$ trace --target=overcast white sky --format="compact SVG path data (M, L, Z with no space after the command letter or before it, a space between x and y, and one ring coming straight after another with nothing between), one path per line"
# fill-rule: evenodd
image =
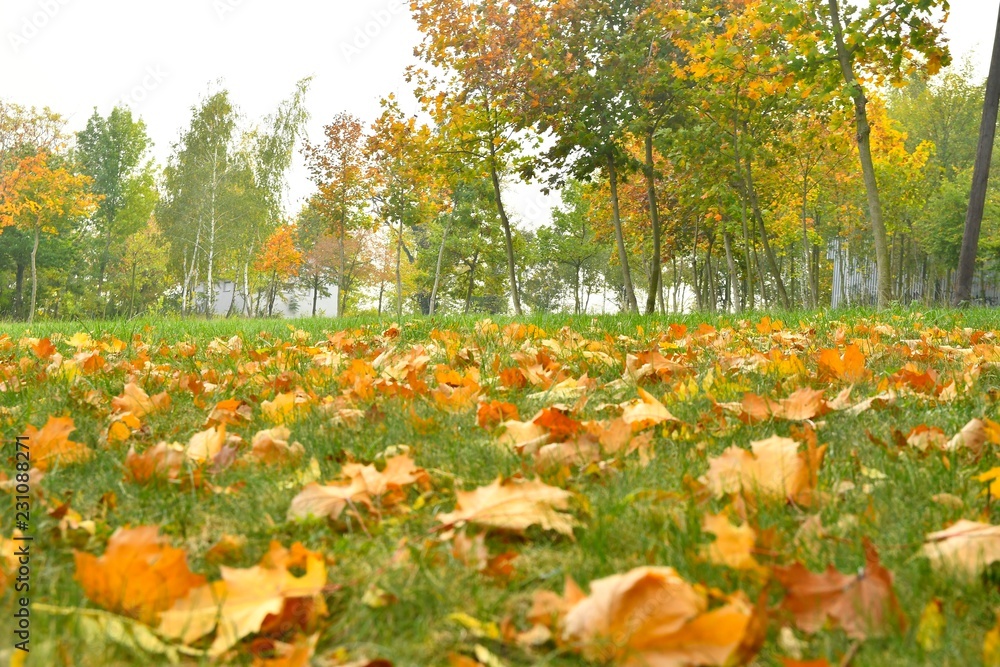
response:
M320 138L323 125L336 113L345 110L370 121L378 114L378 98L392 92L409 99L403 73L419 37L402 0L0 0L0 98L30 106L47 106L69 118L71 130L81 129L95 107L104 114L123 99L144 118L155 145L154 154L162 165L190 115L192 106L221 79L248 120L260 119L292 92L295 82L304 76L315 76L307 104L312 115L309 136ZM956 58L971 53L983 77L987 71L1000 0L953 0L948 32ZM533 188L513 186L510 198L522 221L532 227L547 217L548 203ZM291 174L290 193L293 211L311 189L300 163Z

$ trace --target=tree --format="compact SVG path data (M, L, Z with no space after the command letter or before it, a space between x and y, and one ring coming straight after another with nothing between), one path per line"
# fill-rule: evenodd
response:
M151 218L144 226L125 239L120 257L113 266L113 292L121 296L127 294L127 309L122 301L118 305L118 312L123 312L130 318L142 312L157 300L162 293L162 288L166 280L170 243L162 234L155 220Z
M260 248L269 235L284 223L284 201L287 188L287 174L292 164L296 144L303 135L309 115L305 107L305 98L312 79L306 78L298 82L292 95L281 103L276 112L266 117L260 125L244 133L239 142L239 147L234 157L234 181L240 195L237 203L239 222L234 237L234 267L241 272L243 299L246 315L254 315L251 282L251 269Z
M32 235L31 266L32 291L28 322L33 321L37 303L37 255L41 233L56 235L67 219L89 215L98 204L98 200L86 190L91 183L90 177L72 172L59 164L59 159L43 150L35 155L22 159L14 170L6 175L0 183L0 228L13 225Z
M548 4L543 22L549 34L527 46L529 62L536 63L531 77L529 118L539 133L551 133L555 140L545 154L547 169L557 168L556 182L563 179L558 173L566 164L573 177L587 180L599 171L609 184L612 222L627 308L634 313L638 310L620 212L619 184L636 166L625 148L627 130L637 121L639 107L631 80L635 71L641 70L646 60L646 51L634 48L620 48L620 42L629 39L643 7L630 0L554 0Z
M911 77L906 87L896 90L888 99L890 116L907 136L907 148L911 150L922 141L930 141L935 147L932 163L938 173L931 175L936 178L949 178L972 167L976 159L977 141L985 91L984 83L977 78L971 59L967 59L960 65L953 65L929 80L917 75Z
M998 18L990 70L988 78L971 192L965 224L955 292L953 299L955 306L970 300L981 226L986 199L1000 100L1000 16Z
M302 253L297 249L295 244L296 230L294 225L282 225L271 234L262 247L255 263L255 269L270 276L268 307L268 316L273 315L273 308L279 286L290 279L298 276L300 267L302 263Z
M942 25L935 12L947 8L949 0L873 0L866 6L858 8L841 0L826 0L825 5L818 1L807 3L803 21L793 16L786 21L791 40L808 62L830 83L836 77L853 102L858 146L876 255L877 273L877 304L880 309L887 306L891 298L891 261L876 172L871 147L871 126L868 115L866 87L876 86L883 80L901 81L904 76L922 68L933 75L951 60L942 35ZM817 43L817 35L822 36L826 43ZM921 54L924 62L913 60Z
M64 132L65 121L60 115L47 108L40 110L33 108L29 109L19 105L0 100L0 172L5 172L14 168L21 159L42 150L58 155L65 147L66 139Z
M503 183L517 161L526 138L518 130L523 125L518 114L518 97L525 86L523 71L513 67L516 45L530 41L529 33L537 23L516 12L503 0L482 0L472 3L461 0L415 0L412 4L416 21L425 38L415 52L436 72L444 73L436 78L423 71L411 70L410 79L418 82L416 93L425 108L444 131L444 150L455 151L471 161L469 168L488 175L493 191L493 200L503 233L510 298L516 315L522 315L521 297L518 283L513 226L503 199Z
M551 226L541 228L537 235L539 250L542 259L551 262L568 274L566 282L572 286L573 294L574 313L579 314L586 312L589 293L599 284L600 266L607 263L607 253L603 252L596 239L590 203L585 192L587 185L578 181L570 181L562 194L562 207L553 211L553 220Z
M300 211L295 224L296 234L295 245L302 253L302 264L299 275L300 283L312 292L311 316L316 317L319 296L329 296L328 284L337 281L337 265L339 254L337 250L337 240L329 231L329 225L314 206L306 204Z
M382 100L383 113L374 123L366 148L376 185L373 199L378 214L389 228L394 228L396 251L396 317L402 317L403 289L402 256L405 250L409 263L413 265L415 258L406 247L404 236L405 227L415 228L435 218L450 207L451 193L443 176L434 133L428 125L417 123L416 117L405 117L396 100L392 97Z
M307 144L304 152L311 177L318 190L310 202L314 209L328 223L328 232L338 240L338 270L337 275L339 299L338 315L344 315L348 297L347 264L347 238L351 230L368 224L367 207L373 188L370 169L365 150L364 126L360 120L348 113L340 113L324 128L325 140L323 144Z
M150 144L144 122L134 119L130 110L117 107L105 119L95 111L85 128L77 137L78 154L82 171L92 179L92 189L101 199L93 221L100 245L97 264L97 280L96 293L99 303L102 297L108 263L115 260L111 253L113 243L135 233L149 218L155 206L158 195L155 185L152 162L146 157Z
M65 122L61 116L47 108L41 110L23 107L0 99L0 178L13 171L21 160L43 150L51 154L61 154L65 151L68 139L64 132ZM11 312L14 317L22 316L25 275L30 263L31 252L33 245L31 235L21 231L15 224L0 229L0 259L12 266L14 285L11 303Z
M215 306L215 284L221 251L237 215L239 192L233 161L236 113L226 90L210 95L199 107L194 108L190 126L183 134L164 172L164 196L157 210L157 217L165 232L175 242L171 245L175 263L180 270L182 290L182 312L186 312L204 269L206 315L211 316Z

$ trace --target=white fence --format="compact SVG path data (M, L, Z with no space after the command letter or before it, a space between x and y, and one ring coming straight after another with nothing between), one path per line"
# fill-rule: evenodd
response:
M877 271L875 261L867 255L852 253L848 243L838 239L829 245L827 258L833 261L833 273L831 307L872 306L876 304L877 290ZM950 300L953 292L955 271L951 269L946 276L935 278L927 276L926 272L905 272L900 280L898 273L893 276L893 299L907 305L914 302L933 303L944 303ZM974 277L971 301L979 305L1000 306L1000 271L978 269Z

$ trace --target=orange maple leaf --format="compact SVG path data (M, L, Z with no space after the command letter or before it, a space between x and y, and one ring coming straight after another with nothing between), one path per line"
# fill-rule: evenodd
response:
M191 589L205 584L204 577L191 573L187 564L187 555L185 551L171 547L165 538L158 536L158 526L143 526L133 529L120 528L111 536L104 554L99 557L80 551L75 552L76 576L89 600L108 610L138 619L146 624L154 624L158 613L169 608L178 600L186 596Z
M29 424L23 436L27 437L31 460L34 466L43 471L47 470L53 464L70 464L88 460L92 454L92 450L86 445L69 440L69 434L76 429L73 419L69 417L56 417L50 416L44 426L40 430Z

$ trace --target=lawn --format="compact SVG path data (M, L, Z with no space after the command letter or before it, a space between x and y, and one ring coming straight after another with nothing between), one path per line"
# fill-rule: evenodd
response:
M0 434L3 444L0 534L5 554L15 550L16 438L26 433L35 473L30 474L30 658L12 649L17 561L0 556L0 661L31 665L257 664L262 665L701 665L952 665L999 664L1000 528L970 525L926 547L927 536L961 520L1000 525L987 473L999 465L1000 319L993 310L800 313L750 316L477 318L215 321L177 320L0 324ZM616 574L615 587L589 585Z

